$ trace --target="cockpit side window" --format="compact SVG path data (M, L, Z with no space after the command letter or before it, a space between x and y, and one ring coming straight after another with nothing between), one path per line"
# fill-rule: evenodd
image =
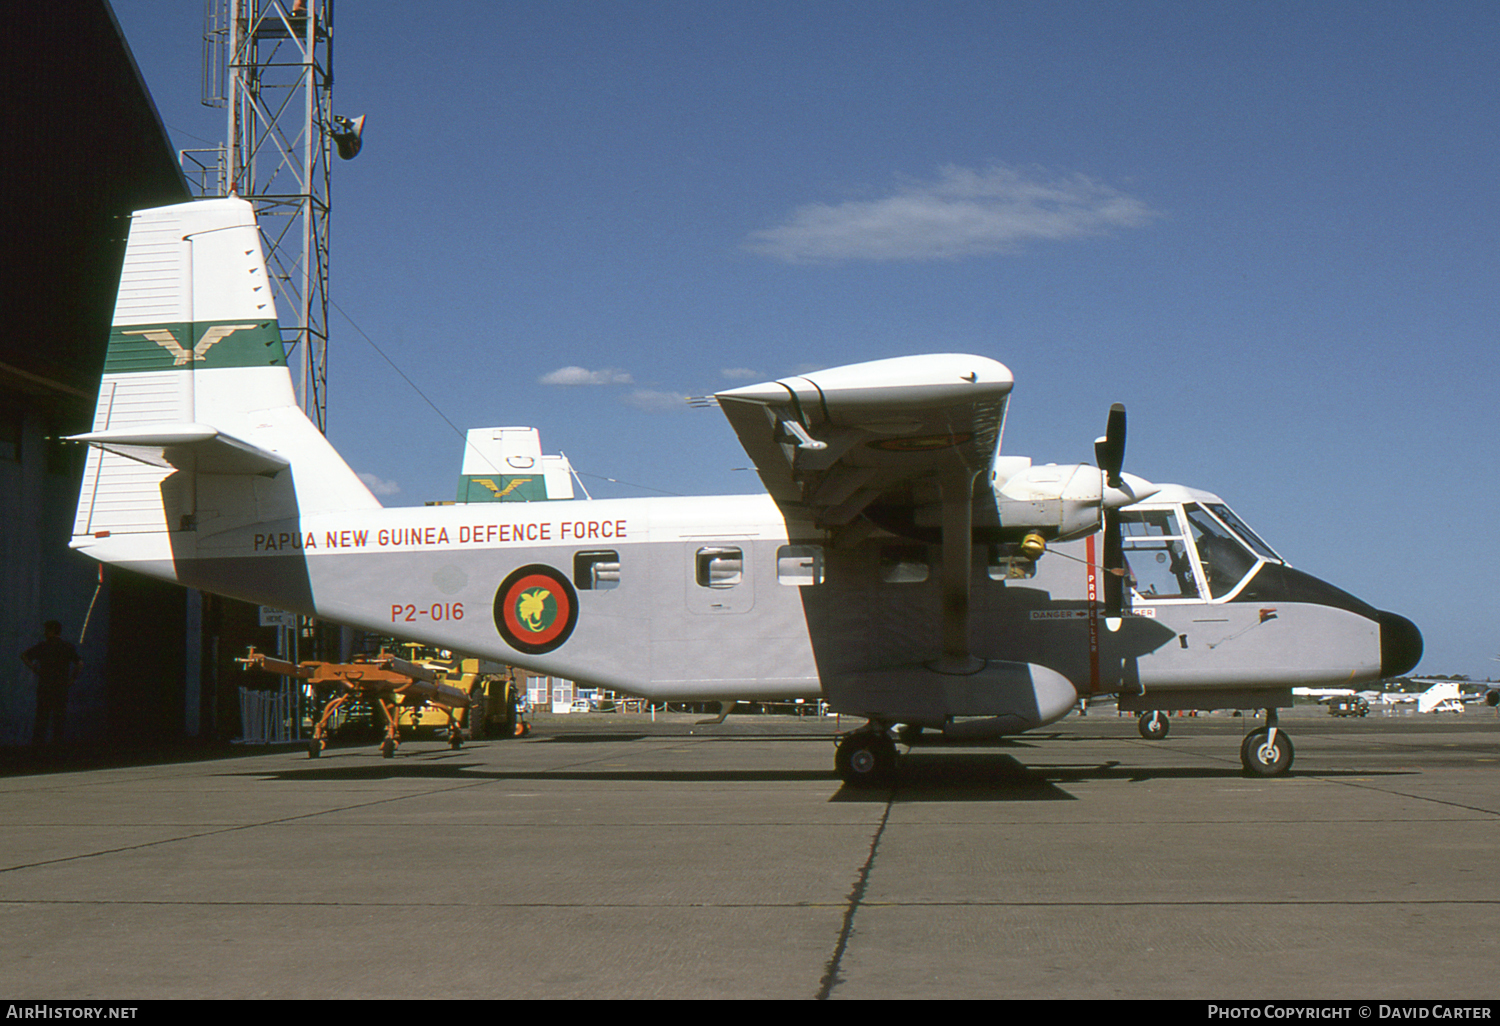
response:
M1122 510L1120 517L1123 548L1130 584L1137 596L1145 600L1195 598L1199 597L1199 589L1187 549L1187 545L1174 511L1169 509L1149 510Z
M1194 543L1212 596L1218 598L1230 593L1258 563L1256 557L1226 528L1195 504L1188 504L1184 509L1192 530Z

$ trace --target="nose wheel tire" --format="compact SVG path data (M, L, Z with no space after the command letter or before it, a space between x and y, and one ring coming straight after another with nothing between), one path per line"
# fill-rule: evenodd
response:
M887 786L894 781L897 763L896 744L886 735L869 731L858 731L845 736L838 744L835 761L836 769L843 782L850 787L865 788Z
M1246 775L1258 777L1274 777L1284 775L1291 767L1295 755L1289 735L1284 731L1277 729L1274 741L1269 740L1269 731L1263 727L1247 735L1241 745L1241 760Z
M1167 736L1170 726L1168 717L1159 711L1141 714L1138 723L1138 728L1142 737L1148 740L1162 740Z

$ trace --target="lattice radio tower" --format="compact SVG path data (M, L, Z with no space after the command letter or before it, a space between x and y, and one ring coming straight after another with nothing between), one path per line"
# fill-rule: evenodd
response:
M330 184L330 163L333 152L348 159L358 152L363 118L351 121L332 114L334 23L334 0L205 0L203 104L227 109L226 143L215 149L181 151L184 172L204 196L238 195L254 204L281 312L291 314L294 324L282 321L284 340L290 344L289 354L300 369L301 406L321 431L326 429Z

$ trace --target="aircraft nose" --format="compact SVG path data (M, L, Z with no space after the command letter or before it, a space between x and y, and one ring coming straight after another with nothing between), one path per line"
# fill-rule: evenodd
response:
M1394 613L1380 610L1377 621L1380 627L1381 663L1383 676L1387 678L1399 676L1408 672L1419 662L1423 652L1423 640L1419 630L1411 620Z

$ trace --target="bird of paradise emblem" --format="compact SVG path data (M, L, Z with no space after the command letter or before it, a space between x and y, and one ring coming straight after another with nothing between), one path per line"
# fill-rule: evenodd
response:
M535 633L540 633L550 626L556 615L556 604L549 589L538 587L521 593L517 603L517 617L527 629Z
M494 606L494 619L498 632L513 648L531 655L552 651L562 645L571 634L577 620L577 599L571 583L556 569L540 564L533 564L519 569L508 575L497 591Z

